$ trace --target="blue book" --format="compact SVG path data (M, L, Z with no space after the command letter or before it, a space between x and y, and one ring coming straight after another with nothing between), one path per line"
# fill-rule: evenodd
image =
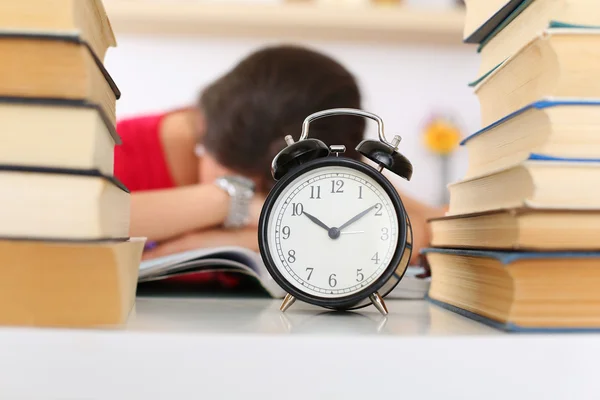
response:
M597 161L600 157L600 132L597 128L600 124L600 100L572 99L554 99L548 98L532 103L478 131L460 142L467 149L469 164L466 178L484 175L508 168L527 160L577 161Z
M499 329L512 332L575 332L600 331L600 292L597 284L600 280L600 251L574 252L514 252L429 248L423 251L431 268L432 278L428 299L439 306Z

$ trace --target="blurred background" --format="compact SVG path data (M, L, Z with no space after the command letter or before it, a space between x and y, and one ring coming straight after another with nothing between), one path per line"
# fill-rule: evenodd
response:
M344 64L358 79L363 95L363 109L379 115L385 122L387 135L400 134L403 138L400 149L413 163L415 171L411 182L398 182L405 192L433 206L447 201L445 184L459 179L465 172L467 158L461 149L448 144L437 149L427 137L448 129L464 137L480 128L479 105L468 84L476 78L479 59L475 47L462 43L464 4L455 0L223 0L105 0L105 6L117 37L118 47L109 50L105 64L124 95L117 103L118 118L184 106L194 102L200 90L229 69L245 55L270 43L296 43L322 51ZM368 123L368 136L374 136L376 132L374 124Z

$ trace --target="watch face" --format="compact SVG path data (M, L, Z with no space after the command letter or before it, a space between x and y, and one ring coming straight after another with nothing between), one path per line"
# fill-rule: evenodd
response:
M332 300L356 294L378 281L387 270L395 255L398 245L399 228L397 206L374 173L366 173L365 168L355 168L351 162L342 162L335 166L332 161L298 174L275 193L269 208L262 239L267 241L266 246L262 246L269 256L271 265L286 282L301 292L310 296Z

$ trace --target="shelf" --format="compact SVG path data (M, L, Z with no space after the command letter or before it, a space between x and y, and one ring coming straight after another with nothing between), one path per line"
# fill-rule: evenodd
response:
M297 3L265 4L242 4L202 2L181 3L132 0L105 0L105 6L114 30L116 34L186 35L230 37L259 37L286 40L303 39L382 43L399 43L462 44L464 13L461 9L440 11L412 8L405 6L361 6L347 7L316 5Z

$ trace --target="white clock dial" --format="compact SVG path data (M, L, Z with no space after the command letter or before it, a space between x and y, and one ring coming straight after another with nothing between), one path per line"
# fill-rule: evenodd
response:
M337 298L351 295L374 283L386 270L396 250L399 231L398 217L390 197L377 181L364 173L352 168L340 166L323 166L300 175L287 185L279 195L271 210L267 227L269 252L275 266L287 281L303 292L325 298Z

